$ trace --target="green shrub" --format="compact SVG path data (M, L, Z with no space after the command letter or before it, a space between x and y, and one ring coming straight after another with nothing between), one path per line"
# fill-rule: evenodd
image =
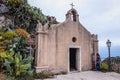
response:
M108 65L106 63L102 62L100 66L101 71L105 72L108 71Z
M14 32L6 31L8 32L4 32L2 35L4 39L11 40L18 35Z
M9 15L11 20L14 20L14 25L12 26L14 29L18 26L20 27L18 28L23 28L27 30L28 31L30 32L28 33L33 33L31 32L35 31L36 23L37 25L37 20L38 20L42 23L46 21L46 17L42 12L41 10L36 7L33 7L28 4L27 0L5 0L5 4L9 10L6 14L7 15Z
M42 79L54 77L54 74L48 70L45 70L39 73L34 73L34 78L37 79Z
M4 32L0 31L0 52L5 51L6 47L6 43L8 43L12 41L14 37L17 37L17 34L15 32L9 31Z
M26 47L26 42L24 37L18 37L14 38L12 42L8 43L6 47L7 47L6 51L2 52L0 52L1 65L0 66L3 66L1 67L0 68L2 68L3 72L5 72L6 76L7 74L7 79L10 80L32 80L33 72L32 66L31 64L33 60L33 58L31 55L30 57L28 53L27 55L27 51L28 51Z
M19 28L20 29L15 29L15 33L19 35L17 36L24 36L26 38L30 38L30 36L28 32L26 30Z

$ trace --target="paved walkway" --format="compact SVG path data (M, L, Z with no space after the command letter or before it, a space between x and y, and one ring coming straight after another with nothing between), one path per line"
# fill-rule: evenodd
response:
M114 73L116 72L111 72L105 73L94 71L86 71L82 72L79 72L71 73L64 75L58 75L54 77L56 78L44 79L47 80L120 80L120 74Z

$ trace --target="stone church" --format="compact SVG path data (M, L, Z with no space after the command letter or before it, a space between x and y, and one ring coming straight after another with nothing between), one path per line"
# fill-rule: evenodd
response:
M54 24L49 27L48 24L45 24L44 26L40 23L39 22L37 26L36 43L36 56L35 54L36 62L36 71L39 72L43 70L50 70L54 72L59 72L64 71L68 72L75 71L79 71L90 70L92 67L92 59L91 55L94 53L98 53L98 44L97 35L92 34L81 24L79 20L79 16L77 12L74 8L73 8L69 10L66 15L66 20L63 22L58 24Z

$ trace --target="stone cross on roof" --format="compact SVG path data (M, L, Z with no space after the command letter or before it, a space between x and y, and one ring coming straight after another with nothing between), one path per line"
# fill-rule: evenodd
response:
M72 2L71 4L70 4L72 8L75 6Z

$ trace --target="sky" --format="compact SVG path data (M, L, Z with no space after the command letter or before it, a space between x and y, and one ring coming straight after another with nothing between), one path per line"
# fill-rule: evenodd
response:
M61 22L65 21L65 16L68 10L72 9L71 8L70 4L73 3L75 5L74 7L77 11L79 15L79 20L82 25L90 32L98 35L99 45L99 53L100 53L102 57L107 57L108 55L107 49L106 42L108 39L112 42L111 47L111 56L120 56L120 0L28 0L28 3L32 6L34 6L40 8L45 15L54 16L56 17L57 21Z

